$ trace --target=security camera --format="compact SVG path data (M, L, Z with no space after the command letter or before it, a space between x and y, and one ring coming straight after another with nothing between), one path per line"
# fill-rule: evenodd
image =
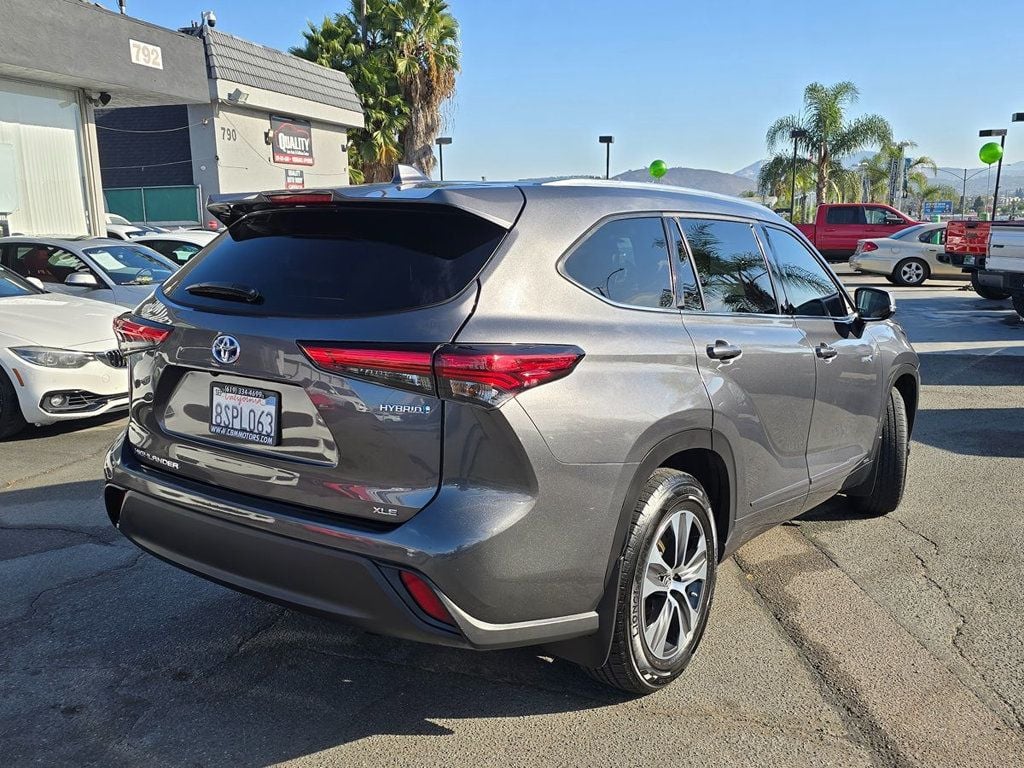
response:
M105 106L110 103L111 99L111 95L107 92L100 92L98 96L98 100L101 106Z
M210 11L203 11L201 15L202 21L207 27L214 28L216 25L217 19L215 14L212 10Z

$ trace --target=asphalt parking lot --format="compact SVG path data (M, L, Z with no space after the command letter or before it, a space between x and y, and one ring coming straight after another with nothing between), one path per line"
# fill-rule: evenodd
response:
M100 503L101 456L124 422L118 418L28 431L0 447L0 762L6 765L294 766L479 765L630 765L661 760L681 765L944 766L1024 764L1024 609L1020 599L1024 544L1024 326L1006 302L986 302L953 282L920 289L897 289L898 315L922 356L923 389L912 449L908 492L901 508L885 519L858 519L837 499L751 542L722 567L708 635L687 675L668 689L645 699L625 700L592 683L574 666L524 650L482 654L430 647L373 636L264 603L192 577L138 551L111 528ZM884 281L845 274L850 286Z

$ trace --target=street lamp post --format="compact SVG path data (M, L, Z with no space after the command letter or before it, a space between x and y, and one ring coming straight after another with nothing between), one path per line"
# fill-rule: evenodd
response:
M599 138L599 143L604 144L606 148L606 169L605 178L606 180L610 178L610 147L613 142L614 144L614 136L610 135L601 135Z
M995 222L998 203L998 194L1000 181L1002 161L1002 151L1005 147L1006 129L989 129L979 131L979 137L1000 137L1000 147L1001 153L997 165L997 173L994 190L991 220Z
M435 140L439 150L439 171L440 181L444 181L443 156L443 147L452 144L452 138L448 137L439 137Z
M961 208L961 218L966 219L966 185L968 180L984 172L987 169L981 169L969 175L968 174L968 168L962 169L962 185ZM961 175L952 171L937 167L934 171L946 173L958 179L961 179Z
M791 129L790 136L793 140L793 151L792 168L791 191L790 219L791 223L795 221L795 185L796 167L798 144L799 140L807 138L808 132L803 129Z
M859 170L861 171L862 203L867 203L869 194L868 185L868 170L869 164L865 161L861 161L858 165Z

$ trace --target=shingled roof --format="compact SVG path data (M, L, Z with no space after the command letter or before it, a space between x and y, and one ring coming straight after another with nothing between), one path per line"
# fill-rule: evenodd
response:
M362 113L362 106L349 79L343 72L327 68L286 53L207 28L204 32L208 73L210 78L225 80L352 111Z

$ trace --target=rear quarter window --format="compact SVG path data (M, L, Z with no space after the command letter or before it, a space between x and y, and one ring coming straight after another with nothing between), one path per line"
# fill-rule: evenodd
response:
M343 317L408 310L448 301L467 287L495 251L506 231L499 226L453 208L425 205L402 207L375 204L371 206L271 210L251 214L231 226L227 233L186 264L163 288L173 301L196 308L265 315ZM207 282L237 284L257 289L262 299L254 305L190 294L188 287Z

